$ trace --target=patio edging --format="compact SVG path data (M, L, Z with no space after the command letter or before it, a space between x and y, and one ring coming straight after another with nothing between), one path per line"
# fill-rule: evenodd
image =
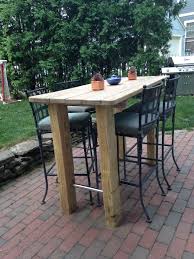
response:
M31 171L33 167L38 165L41 164L38 141L35 139L32 139L25 141L15 145L14 146L7 149L0 150L0 185L8 180L15 178L18 176ZM52 145L51 140L45 139L44 144L44 155L46 160L52 159L53 155L53 149Z
M36 138L35 138L20 143L15 145L14 146L7 149L4 149L0 150L0 184L4 184L7 180L13 179L25 173L31 172L30 171L34 168L32 167L37 166L41 164L41 161L39 151L39 147L38 142ZM44 155L46 160L51 160L54 156L53 148L52 143L50 139L50 134L46 134L44 141ZM188 130L176 130L176 132L181 132L186 131Z

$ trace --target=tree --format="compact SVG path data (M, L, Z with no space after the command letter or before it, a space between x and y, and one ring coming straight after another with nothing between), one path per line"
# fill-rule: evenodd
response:
M181 8L186 4L183 0L178 3L174 3L176 2L172 0L145 0L141 1L135 1L134 12L134 30L136 35L137 41L137 52L133 58L133 62L135 63L138 68L144 69L145 64L149 74L157 74L159 70L159 65L161 65L164 60L164 56L168 51L168 43L171 38L172 20L179 12Z
M1 48L0 52L1 58L8 59L8 64L9 78L14 89L33 88L38 85L50 85L57 81L69 80L75 77L85 79L90 78L95 71L99 71L106 76L111 73L111 71L125 66L129 61L141 68L146 64L150 73L155 73L161 61L159 53L165 53L167 48L167 44L171 36L171 20L179 11L183 4L182 2L176 3L172 0L62 0L1 0L0 5L0 16L1 36L0 40Z

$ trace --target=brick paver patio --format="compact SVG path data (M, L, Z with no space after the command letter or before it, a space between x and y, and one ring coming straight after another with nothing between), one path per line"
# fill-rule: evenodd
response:
M171 258L177 258L190 259L194 258L194 132L183 132L176 133L176 152L177 160L181 168L181 172L177 173L171 158L167 160L166 167L169 172L168 178L172 184L172 191L169 191L166 197L162 197L159 192L154 175L148 182L145 197L146 203L153 220L151 224L146 223L138 197L138 192L134 188L126 186L121 186L121 191L123 203L123 219L120 227L112 230L105 227L103 208L88 205L88 192L81 190L77 191L78 208L77 212L70 216L63 216L60 208L57 187L57 183L55 183L55 178L49 178L49 192L46 205L39 204L44 190L44 180L40 168L9 183L0 188L0 258L32 258L36 259L41 258L70 258L74 259L81 258L93 258L106 259L110 258L121 259L130 258L137 259L152 258L150 259ZM77 163L78 169L82 171L83 163ZM132 175L135 175L135 165L129 165L134 168Z

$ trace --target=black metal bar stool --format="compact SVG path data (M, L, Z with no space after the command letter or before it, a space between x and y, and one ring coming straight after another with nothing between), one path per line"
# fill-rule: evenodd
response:
M120 177L120 183L130 185L139 188L139 192L140 200L143 210L146 216L147 222L151 222L151 219L148 213L144 204L143 197L143 185L152 173L154 168L156 171L156 177L163 196L165 194L163 188L162 188L158 174L158 140L159 118L159 107L162 84L160 84L151 88L144 86L142 94L142 99L139 106L137 111L133 112L123 112L115 114L115 123L117 139L117 148L118 146L118 136L129 137L137 139L137 156L131 156L126 154L125 145L123 145L124 149L124 159L119 161L124 161L124 177L122 180ZM142 173L142 150L143 140L149 133L149 132L155 128L156 148L156 156L155 158L156 162L148 174L146 174L143 178ZM126 175L126 162L133 162L138 164L138 183L132 181L128 181ZM119 153L118 155L118 161L119 159Z
M169 154L171 152L174 163L178 172L180 170L176 161L174 153L174 135L175 123L176 101L176 93L178 82L178 81L180 77L179 75L173 75L172 77L167 79L166 83L164 86L162 94L162 99L160 102L159 112L160 114L161 128L162 138L161 143L157 144L162 147L161 148L161 159L158 159L159 163L160 161L162 166L162 171L164 179L167 185L168 190L171 190L171 187L167 179L165 172L165 165L164 167L165 160ZM165 143L165 138L166 124L167 120L171 117L171 144L169 144ZM141 103L138 102L127 109L124 111L129 112L136 112L141 104ZM144 142L144 144L152 145L155 143L148 143ZM168 149L165 153L165 147L168 147Z
M81 85L81 81L79 80L71 80L73 81L58 82L53 85L51 90L54 91L58 91L73 88L77 87ZM95 113L96 112L94 107L90 106L68 106L68 113L76 113L89 112L91 115ZM95 142L97 147L97 129L96 122L94 118L95 117L91 117L92 132L94 132L96 133L92 135L95 137ZM96 148L96 146L93 150L89 139L89 142L91 155L92 157L92 151L94 151L95 154L94 155L95 159L97 157ZM97 198L98 204L100 207L100 197L98 191L97 193ZM96 181L97 185L97 189L99 189L99 181ZM92 169L95 171L95 168Z
M86 112L79 112L75 113L68 113L70 124L70 131L74 133L78 133L80 137L81 142L83 146L84 156L73 156L76 158L85 159L86 173L79 173L74 176L87 176L88 186L78 185L76 187L82 187L89 190L90 199L90 203L93 204L92 190L97 191L99 186L98 177L97 157L96 148L96 139L95 132L92 128L91 117L90 113ZM52 133L51 130L50 118L48 112L48 107L46 104L30 103L30 104L35 122L36 130L39 143L40 154L42 163L46 186L44 195L42 201L44 204L48 191L48 176L58 176L52 172L54 167L55 163L52 164L50 168L46 168L46 165L43 152L43 141L42 136L47 133ZM26 90L27 97L41 94L49 92L48 88L38 88L34 90ZM96 179L96 188L91 188L91 182L90 175L94 168L95 169ZM88 138L89 146L86 145L86 141ZM90 159L91 163L89 166L89 160Z

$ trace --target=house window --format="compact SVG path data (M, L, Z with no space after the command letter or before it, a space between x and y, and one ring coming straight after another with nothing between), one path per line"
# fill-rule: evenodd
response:
M194 22L189 22L191 23L187 23L186 26L186 38L194 38Z
M191 21L187 21L185 22L186 32L186 36L185 47L185 51L187 55L193 55L194 53L194 20L189 20Z

